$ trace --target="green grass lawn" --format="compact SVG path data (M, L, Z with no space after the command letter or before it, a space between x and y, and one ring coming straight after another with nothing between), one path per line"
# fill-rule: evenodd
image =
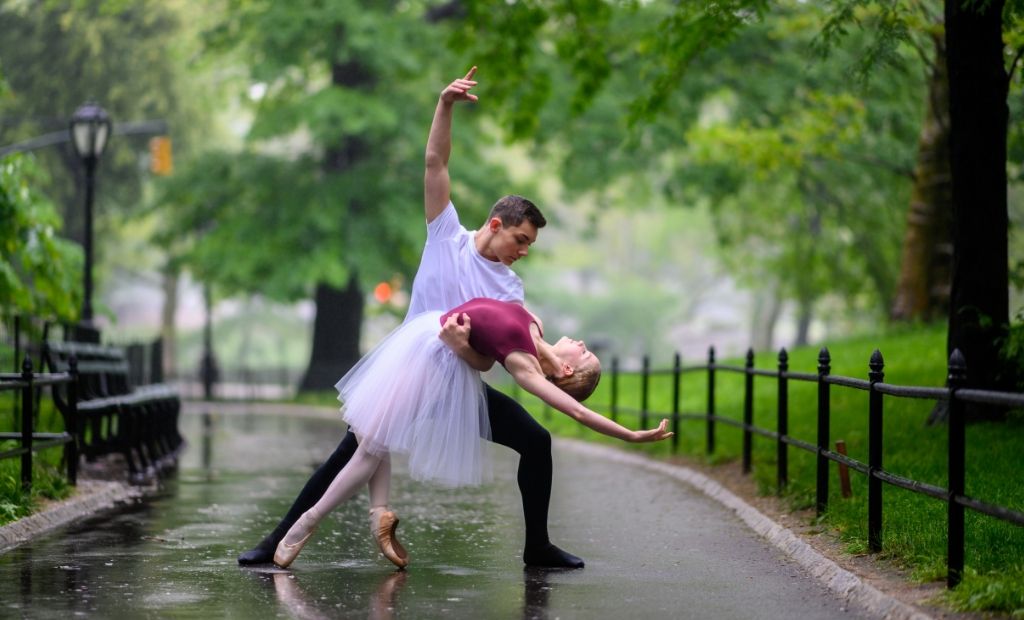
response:
M965 576L962 584L949 594L950 603L959 609L1008 611L1024 615L1024 528L967 510ZM832 374L867 379L869 357L877 347L885 359L885 383L942 387L946 374L945 331L939 328L920 328L881 336L856 338L830 344ZM921 581L945 579L946 529L946 503L885 484L883 492L883 554L908 568ZM1024 415L1013 413L1006 421L968 424L966 494L982 501L1024 512L1024 486L1020 482L1024 464ZM886 397L884 404L884 468L892 473L945 488L947 479L947 427L925 425L934 402ZM836 463L830 471L830 508L823 521L837 531L851 553L867 552L866 477L851 470L853 494L849 500L840 496ZM831 386L831 440L845 440L850 457L867 462L868 392ZM725 424L717 424L715 454L705 454L705 421L680 421L678 452L716 465L741 458L741 430ZM617 444L667 459L672 453L671 443L633 446L597 434L550 410L532 396L517 392L523 403L555 434ZM812 444L816 442L816 383L789 381L789 435ZM812 507L815 500L815 456L798 448L789 447L789 485L784 494L794 508ZM716 380L716 414L742 421L744 375L719 371ZM753 475L762 493L776 492L776 442L756 435L753 440ZM774 431L777 427L777 378L754 378L754 425ZM681 412L705 413L707 373L684 373L681 383ZM649 410L666 413L671 412L672 379L668 375L650 377ZM816 373L819 346L789 350L789 369L795 372ZM619 376L618 406L640 409L640 377ZM587 404L602 413L609 414L611 382L607 374ZM777 369L777 353L755 355L755 368ZM620 413L618 420L626 426L639 427L636 413ZM743 359L719 360L719 364L742 365ZM683 360L683 366L701 364L705 360ZM670 359L651 368L669 369ZM651 414L649 427L663 416Z

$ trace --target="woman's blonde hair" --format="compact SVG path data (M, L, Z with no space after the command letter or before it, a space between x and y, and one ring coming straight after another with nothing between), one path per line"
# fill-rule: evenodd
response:
M594 356L592 363L575 368L572 375L549 378L554 384L579 402L583 401L593 393L599 382L602 371L599 360Z

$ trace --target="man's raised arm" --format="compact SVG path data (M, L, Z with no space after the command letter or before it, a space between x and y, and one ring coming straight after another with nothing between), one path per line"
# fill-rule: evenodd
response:
M431 222L444 210L450 200L450 180L448 166L451 149L451 129L453 106L458 101L477 101L477 97L468 91L478 83L472 79L477 69L474 65L464 78L456 79L443 90L439 98L428 137L425 155L424 200L426 222Z

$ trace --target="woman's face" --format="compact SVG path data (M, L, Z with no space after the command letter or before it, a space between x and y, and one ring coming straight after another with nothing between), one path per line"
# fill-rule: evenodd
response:
M582 368L592 364L599 363L598 359L592 352L588 350L584 342L579 340L574 340L567 337L562 337L553 345L553 349L556 355L564 362L576 369Z

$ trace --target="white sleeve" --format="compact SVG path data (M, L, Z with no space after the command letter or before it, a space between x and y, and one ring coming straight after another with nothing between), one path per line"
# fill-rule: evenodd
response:
M459 233L462 228L458 218L458 215L452 202L450 200L445 209L433 220L427 224L427 241L438 241L453 238Z

